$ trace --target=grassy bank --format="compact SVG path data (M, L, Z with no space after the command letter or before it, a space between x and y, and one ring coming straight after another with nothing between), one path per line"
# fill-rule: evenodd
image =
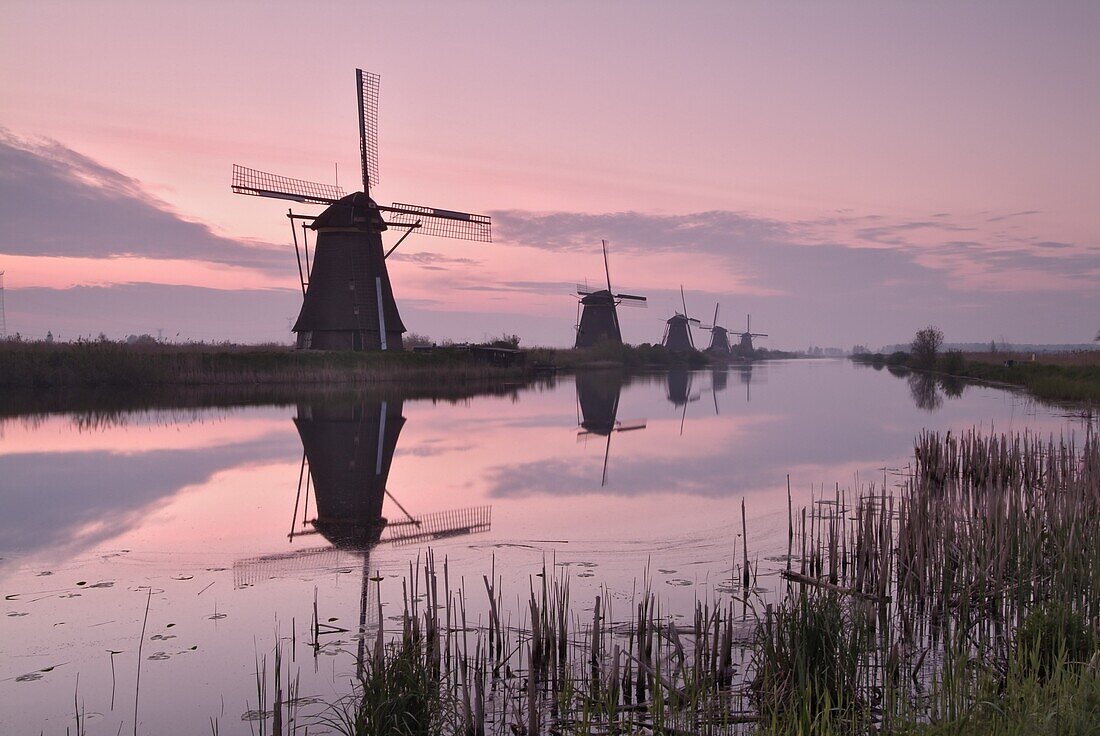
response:
M507 591L492 571L468 590L429 556L402 581L396 618L376 614L381 626L363 628L355 693L324 711L326 722L344 734L665 734L906 734L1093 734L1100 719L1100 443L1090 436L1084 447L1025 436L984 436L972 433L959 437L925 434L916 444L911 475L898 493L874 485L850 495L838 490L788 518L788 554L760 562L750 551L750 537L729 541L737 551L730 578L684 617L665 609L645 579L631 598L605 594L580 607L571 598L569 578L553 567L541 571L527 591ZM474 596L484 596L486 615L466 615ZM304 717L287 709L283 722Z
M430 351L344 352L299 351L282 345L257 346L205 344L180 345L162 344L128 344L105 341L59 343L0 341L0 387L69 389L204 386L235 387L326 384L387 385L415 390L426 385L435 390L482 385L495 381L527 380L542 369L569 371L616 366L626 369L658 369L681 366L700 369L711 364L712 358L701 351L671 352L659 345L605 346L582 350L536 348L526 349L522 366L495 366L459 347L441 347ZM760 358L792 357L785 353L760 351Z
M889 355L879 354L868 354L853 356L854 361L878 368L885 367L926 370L955 377L1020 386L1039 399L1057 402L1079 402L1100 403L1100 350L1069 353L1027 354L1006 352L990 353L962 353L950 351L938 356L933 366L917 366L908 352L897 352Z
M94 387L197 386L205 385L238 386L293 384L383 384L412 387L428 383L435 387L460 386L491 380L521 379L528 374L524 367L496 367L473 359L467 351L439 350L428 353L408 352L335 352L299 351L283 346L181 345L129 345L104 341L58 344L9 342L0 343L0 387L69 388Z

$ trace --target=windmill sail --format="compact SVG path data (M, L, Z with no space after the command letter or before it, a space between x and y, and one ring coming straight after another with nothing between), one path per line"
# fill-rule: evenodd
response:
M377 117L380 76L356 68L356 73L358 92L358 105L361 161L364 192L369 194L371 184L377 186L379 179Z
M345 196L344 191L338 186L290 178L234 164L232 178L232 189L233 193L282 199L310 204L332 204Z
M447 210L425 206L395 202L389 207L379 207L379 209L391 214L391 224L415 226L419 223L418 232L429 235L481 242L491 242L491 218L483 215Z

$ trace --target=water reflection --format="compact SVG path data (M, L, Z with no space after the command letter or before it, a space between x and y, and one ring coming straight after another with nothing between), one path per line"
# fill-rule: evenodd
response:
M579 412L578 422L581 429L578 433L578 439L586 439L590 435L606 437L601 479L601 487L606 486L608 474L608 462L610 454L611 438L614 433L645 429L647 425L645 418L618 422L617 417L619 403L624 381L623 374L616 372L590 372L578 374L575 382Z
M351 403L324 403L300 404L293 420L303 447L289 540L318 534L332 546L304 548L287 553L248 558L234 563L234 587L247 587L262 580L310 570L356 566L360 571L358 652L357 665L362 669L366 634L380 623L378 617L378 587L371 585L371 550L381 543L405 544L428 543L442 538L490 531L491 506L484 506L413 515L387 487L394 453L405 421L402 399ZM342 633L346 630L318 623L314 635ZM387 498L400 514L391 520L382 515ZM310 518L310 496L315 514Z
M966 387L965 381L955 376L945 376L919 372L912 372L907 375L907 381L912 399L918 408L931 413L938 411L943 406L944 396L954 399L961 397ZM906 374L890 371L900 377Z

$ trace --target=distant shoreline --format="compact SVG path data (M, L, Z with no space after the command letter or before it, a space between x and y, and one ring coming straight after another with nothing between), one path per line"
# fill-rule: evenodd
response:
M340 387L386 387L394 389L444 391L511 382L529 382L548 372L616 368L639 370L677 366L700 368L737 362L715 360L703 353L672 353L659 346L607 346L583 350L536 348L519 351L493 346L445 346L429 350L373 352L336 352L297 350L283 345L129 344L104 341L57 343L7 341L0 344L0 389L148 389L158 387ZM793 354L761 351L760 358L788 358Z

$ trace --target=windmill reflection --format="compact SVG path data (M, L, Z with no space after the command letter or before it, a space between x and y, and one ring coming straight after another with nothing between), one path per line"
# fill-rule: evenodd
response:
M578 423L581 428L577 435L579 441L591 435L606 437L605 448L601 480L601 487L606 485L608 474L608 463L612 435L617 432L640 430L647 427L646 420L617 421L617 412L624 379L621 374L613 372L579 372L576 377L577 400L579 409Z
M694 377L693 372L684 367L673 367L668 370L666 378L667 382L666 393L667 398L674 406L683 408L680 427L680 433L682 436L688 404L699 400L701 395L697 392L693 393Z
M272 578L351 567L355 563L361 568L359 627L359 662L361 667L366 632L378 624L378 586L370 586L370 553L375 546L385 543L400 545L424 543L447 537L489 531L491 523L491 507L485 506L414 515L387 489L388 476L399 436L406 420L402 412L403 401L300 404L294 422L304 447L289 541L318 534L330 544L237 561L234 566L234 586L243 587ZM399 515L391 520L382 515L387 497ZM320 633L336 633L344 630L321 627ZM310 516L311 494L315 511Z
M750 363L737 365L737 368L741 382L745 387L746 402L751 402L751 385L753 377L753 372L754 366Z

